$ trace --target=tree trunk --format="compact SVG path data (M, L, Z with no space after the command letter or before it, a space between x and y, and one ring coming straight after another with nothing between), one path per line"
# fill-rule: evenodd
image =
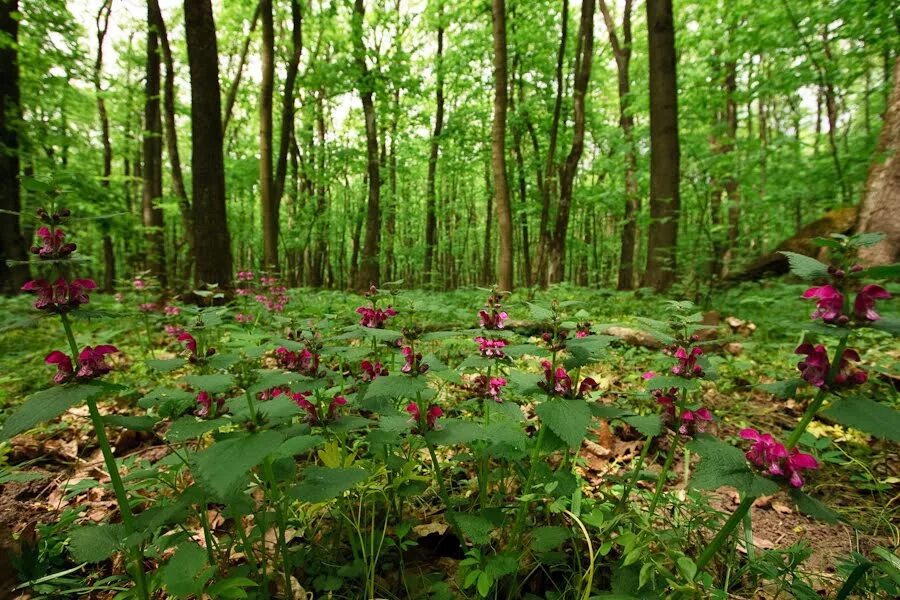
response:
M680 167L680 154L678 132L676 61L672 0L647 0L647 14L649 45L650 147L650 223L648 239L648 262L643 284L661 291L669 288L675 279L678 224L680 205L679 187Z
M444 118L444 90L443 57L444 27L443 20L442 1L438 0L438 10L437 51L435 65L437 83L436 88L436 108L434 128L430 144L430 150L427 175L426 200L425 253L424 260L424 280L426 285L431 283L434 251L437 240L436 199L435 182L439 150L440 136L442 131Z
M260 6L259 2L256 6L251 22L250 28L242 46L235 77L228 89L224 114L221 127L223 139L232 115L234 105L241 80L246 59L249 51L249 47L260 15ZM185 0L186 2L191 0Z
M507 67L506 15L505 0L492 0L492 16L494 84L494 93L492 135L492 165L493 185L499 232L499 287L506 291L513 291L513 228L506 167L506 128L508 84Z
M354 0L353 31L354 58L359 74L358 87L363 108L365 123L367 154L368 198L367 203L365 241L355 284L357 290L365 290L372 284L377 284L379 279L379 244L381 219L380 202L380 189L381 183L376 115L374 103L374 81L366 63L366 52L363 39L363 23L365 16L364 0Z
M195 278L197 285L216 284L226 287L230 286L232 278L232 258L226 212L221 103L218 73L218 55L214 22L210 0L184 0L185 26L191 83L192 167L193 179L193 207L196 269Z
M590 79L593 50L594 1L585 1L582 5L582 11L576 48L574 85L573 90L574 128L572 145L564 163L560 179L560 197L555 226L553 235L548 278L551 283L560 283L565 277L566 243L575 177L578 165L584 149L585 123L585 107L588 84Z
M166 150L169 160L173 190L178 201L184 235L184 240L187 246L185 266L182 275L185 282L189 282L194 259L193 219L191 205L186 192L181 164L176 124L175 88L174 83L175 74L173 57L168 38L166 26L157 0L148 0L148 6L159 37L165 71L163 86L163 115L165 126Z
M556 150L561 113L564 82L563 65L564 67L568 30L568 0L563 0L562 9L560 41L557 54L556 69L556 94L553 107L543 183L540 189L542 202L539 225L539 238L534 280L539 286L546 287L547 283L547 263L551 243L550 220L550 209L553 191L555 190Z
M101 140L103 147L103 155L101 181L101 187L108 193L110 186L110 179L112 171L112 148L110 138L110 131L109 120L103 95L102 84L103 52L104 41L108 28L112 4L112 0L104 0L96 16L97 38L98 45L94 68L93 81L97 97L96 102L101 128ZM110 225L104 221L101 226L103 231L102 242L104 261L104 272L102 289L107 292L112 292L115 286L116 270L114 247L109 232Z
M287 160L290 147L290 141L294 133L295 92L296 82L303 45L302 22L302 11L299 0L291 0L292 28L292 52L287 69L282 100L279 147L276 161L273 188L276 216L279 214L280 204L284 194L285 184L287 173Z
M148 7L147 22L148 26L144 116L143 157L143 197L142 206L143 224L146 229L146 238L149 245L147 253L149 269L164 288L167 284L165 261L165 245L163 214L157 203L162 198L162 128L160 104L160 60L158 44L158 36L154 27L151 12Z
M272 0L260 0L260 6L262 29L261 60L261 87L259 105L259 149L260 153L259 170L263 247L263 266L266 271L278 271L278 244L279 222L273 191L273 174L272 151L274 64L274 30Z
M0 44L0 293L16 294L29 278L29 266L25 264L10 266L6 260L25 261L28 256L28 247L22 233L20 221L21 202L19 174L20 165L18 132L21 120L19 69L17 46L18 34L18 0L0 0L0 32L10 43Z
M893 74L894 78L893 89L887 108L874 159L868 173L864 196L860 205L860 211L857 227L858 232L880 232L885 234L885 238L876 245L861 249L860 258L868 264L892 264L900 260L900 211L898 211L898 198L900 198L900 58L895 59Z

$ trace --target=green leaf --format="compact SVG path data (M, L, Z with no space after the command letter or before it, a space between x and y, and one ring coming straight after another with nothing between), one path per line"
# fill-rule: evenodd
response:
M546 348L531 344L518 344L507 346L503 350L506 355L516 359L526 355L533 356L541 358L550 356L550 351Z
M95 563L104 561L119 549L124 536L124 526L119 524L103 524L101 525L92 525L75 528L70 533L69 549L76 561L81 562Z
M177 388L163 386L159 386L138 400L138 406L145 409L160 407L168 404L173 407L179 407L183 410L195 402L196 394Z
M242 599L249 597L244 588L255 587L259 584L245 577L234 576L226 579L215 581L206 591L207 595L211 598Z
M439 422L441 429L427 433L428 440L433 444L437 446L445 446L461 444L467 444L473 441L484 438L484 433L483 428L476 423L454 419L443 419Z
M138 431L149 431L153 429L156 423L156 419L150 416L109 415L105 415L102 420L109 426L120 427L126 429Z
M173 371L185 365L185 360L181 358L172 358L170 359L147 359L146 364L153 369L165 373Z
M873 329L889 333L894 336L900 336L900 319L893 317L882 317L882 318L868 325Z
M900 442L900 412L884 404L870 399L857 396L836 399L822 414L843 425L855 428L864 432L889 441Z
M778 484L755 474L750 470L743 452L739 449L709 436L704 435L697 438L686 446L702 458L691 479L690 484L693 488L714 490L726 485L736 488L740 493L753 496L771 495L779 489Z
M252 468L260 464L267 455L276 451L283 441L281 435L271 430L265 430L260 432L227 439L216 443L191 458L192 472L200 485L218 498L225 498L237 488Z
M884 233L877 232L853 234L849 239L850 245L856 247L866 247L874 245L880 242L885 237Z
M610 342L617 339L611 336L597 335L593 335L582 338L577 338L572 340L567 343L566 350L571 356L567 357L564 362L564 366L569 370L597 362L601 357L600 355L601 351L609 346Z
M182 379L196 390L212 393L223 393L229 391L234 385L234 381L232 376L228 374L213 374L209 375L187 375Z
M180 545L168 563L160 569L162 582L170 594L180 598L200 595L206 583L213 575L216 568L208 565L206 553L199 545L193 542L185 542Z
M531 535L531 548L537 552L546 552L555 549L564 543L569 537L569 531L563 527L553 526L543 526L533 529Z
M452 517L462 534L476 544L486 544L490 542L490 533L494 527L490 521L483 516L469 513L453 513Z
M582 400L553 399L539 404L535 410L544 425L548 427L571 448L576 449L580 447L591 421L591 412L586 402Z
M530 310L532 317L537 321L541 322L551 320L553 317L553 312L546 308L536 304L528 302L526 302Z
M317 435L297 435L289 438L282 443L276 451L276 455L282 457L293 457L307 452L324 442L324 438Z
M654 437L660 434L662 430L662 422L659 415L634 415L622 417L622 420L636 429L645 436L650 437Z
M900 278L900 263L895 264L874 266L856 274L858 278L873 279L895 279Z
M679 571L687 581L693 581L694 578L697 572L697 567L693 560L686 556L682 556L677 559L676 563Z
M648 382L648 386L650 390L666 389L671 388L682 388L688 391L694 391L700 388L699 380L674 376L660 375L654 375Z
M207 420L202 420L197 418L192 415L185 415L172 423L164 436L166 440L177 443L197 438L230 422L226 419L222 418Z
M7 418L0 433L0 441L5 441L41 423L52 419L58 416L74 405L89 398L93 398L112 388L99 383L87 383L71 385L60 385L37 392L28 397L24 403L12 414Z
M821 262L811 257L793 252L781 251L779 253L787 257L789 262L791 273L803 279L812 279L828 277L828 266Z
M369 471L359 467L343 467L333 468L318 466L307 466L303 472L303 479L291 492L292 497L305 502L314 503L326 502L341 495L369 477Z
M754 388L774 395L780 399L785 399L794 397L797 389L802 382L802 379L792 379L788 380L756 385Z
M840 514L831 509L819 500L804 493L800 489L792 488L790 494L800 512L817 520L833 524L841 521L843 518Z
M366 391L365 396L367 401L382 399L392 400L396 398L400 398L414 400L418 394L425 390L427 386L425 379L421 377L414 377L403 375L390 375L379 377L370 383Z

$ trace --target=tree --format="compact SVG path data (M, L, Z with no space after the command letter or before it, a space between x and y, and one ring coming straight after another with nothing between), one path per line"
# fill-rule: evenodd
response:
M640 211L640 200L636 175L637 161L634 143L634 117L630 109L631 99L630 67L632 52L632 28L631 24L632 0L625 0L622 18L622 37L621 42L616 32L615 23L605 0L599 0L599 6L607 29L617 68L617 84L619 103L619 124L622 131L625 146L624 159L624 212L617 285L620 290L632 289L634 285L635 259L637 236L637 217Z
M157 202L162 198L162 127L160 103L160 60L158 44L158 35L153 24L152 11L148 4L147 25L147 50L145 88L143 150L143 187L142 206L143 224L146 229L146 238L150 248L147 253L149 270L155 275L164 287L167 283L165 260L165 246L163 213Z
M869 264L889 264L897 262L900 257L900 213L898 213L898 198L900 198L900 58L895 58L893 73L893 89L885 116L874 159L868 173L864 196L861 203L857 228L861 232L879 232L885 234L885 238L876 245L862 249L859 256Z
M8 265L6 260L23 261L27 259L27 246L21 230L20 219L21 203L19 173L20 166L18 133L21 116L19 76L18 37L18 0L0 0L0 293L16 293L29 277L28 265Z
M506 16L505 0L492 0L492 23L494 83L493 117L491 135L493 190L498 223L499 237L499 286L502 290L510 291L514 290L513 273L513 234L512 215L507 178L506 161L506 133L508 82L507 65Z
M431 137L427 176L426 199L424 275L424 279L427 284L432 278L433 259L437 236L436 201L435 181L439 151L440 137L442 132L444 120L444 84L443 61L444 34L443 7L442 0L438 0L437 17L437 49L435 61L436 83L436 105L434 127Z
M272 0L260 0L260 7L262 26L261 65L261 81L259 107L259 153L260 189L263 247L263 262L265 270L278 271L278 243L279 223L273 187L273 132L274 46L274 30Z
M674 281L676 269L676 254L680 200L679 189L680 167L680 151L678 133L678 121L675 42L672 5L672 0L646 0L649 49L650 145L650 214L651 220L648 237L648 261L643 284L661 291L668 289Z
M576 50L573 92L574 118L574 125L572 145L563 165L560 180L560 195L556 221L552 241L550 260L549 282L556 283L563 281L565 272L566 243L576 170L584 149L585 125L585 101L591 73L593 46L594 2L589 0L583 3Z
M365 17L365 9L363 0L355 0L352 19L354 60L359 74L358 87L364 114L367 155L367 165L368 193L366 215L366 228L363 249L355 284L358 290L367 289L370 284L379 282L379 250L381 218L380 203L380 194L381 182L377 125L374 101L374 78L366 63L366 50L363 37L363 24Z
M110 138L110 125L102 87L102 77L104 42L108 29L112 6L112 0L103 0L95 20L97 31L97 51L94 69L94 82L98 115L101 127L101 139L103 147L101 186L108 193L110 186L110 179L112 172L112 146ZM109 292L113 291L116 274L116 267L114 247L107 222L104 227L102 242L104 258L104 269L103 290Z
M184 7L186 36L191 84L192 164L193 177L192 194L196 266L194 279L198 285L209 284L229 285L232 277L232 259L226 209L220 88L218 74L218 54L215 27L210 0L185 0Z

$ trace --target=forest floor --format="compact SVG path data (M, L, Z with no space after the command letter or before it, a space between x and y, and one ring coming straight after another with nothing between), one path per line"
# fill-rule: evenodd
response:
M0 559L0 598L53 597L26 590L13 591L10 582L60 573L75 566L65 556L66 528L76 522L103 522L117 509L112 491L97 485L108 481L85 406L74 406L58 418L0 445L0 554L10 560ZM776 548L795 548L804 559L802 570L823 589L834 589L838 569L852 552L865 552L878 544L895 550L900 542L900 466L895 445L819 420L809 429L823 467L806 491L846 517L846 523L826 524L800 514L784 493L758 499L752 512L754 552ZM808 306L798 302L801 286L781 283L748 283L710 300L705 320L715 328L707 340L718 375L715 385L704 388L704 403L717 415L713 433L720 437L733 436L746 426L779 433L793 428L809 398L809 392L783 400L754 386L794 377L796 360L792 353L802 333ZM156 385L160 375L146 367L144 359L174 357L162 325L168 321L160 315L148 319L135 310L137 298L131 293L124 304L97 294L76 325L85 343L114 343L122 352L113 361L112 382L127 383L135 391L100 405L104 415L140 415L134 401ZM29 394L49 386L53 370L42 362L48 350L66 345L55 319L36 318L27 297L0 300L0 421ZM652 294L601 292L561 287L527 299L548 305L551 299L579 302L570 310L584 310L581 320L640 330L642 318L665 320L668 301ZM587 496L603 486L607 475L624 472L639 453L644 440L629 427L608 427L604 421L582 445L580 469ZM405 314L414 313L418 323L443 329L473 327L473 307L481 307L485 292L473 290L440 294L413 292L399 293L395 306ZM627 342L615 347L604 361L582 369L598 381L603 398L634 394L642 389L641 375L659 357L659 350ZM293 290L282 324L327 315L352 323L361 297L345 293ZM109 428L116 455L127 469L158 461L170 451L158 432ZM872 333L863 360L872 372L889 379L899 373L900 350L887 337ZM102 572L87 579L78 570L55 578L55 584L84 582L84 596L111 599L115 592L104 588ZM730 513L739 503L737 492L723 488L705 496L713 508ZM528 328L528 310L519 294L506 303L513 327ZM763 581L738 597L770 598L779 594L775 583ZM669 483L676 493L687 494L682 476ZM121 572L122 564L111 564L105 574ZM658 452L658 463L649 468L659 470L664 452ZM672 469L679 474L687 470L683 462ZM214 530L218 515L210 514Z

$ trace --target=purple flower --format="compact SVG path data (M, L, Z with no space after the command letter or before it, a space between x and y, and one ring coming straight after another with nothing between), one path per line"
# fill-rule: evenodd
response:
M97 288L95 281L88 279L76 279L69 283L63 278L59 278L52 284L43 279L32 280L25 283L22 287L22 291L34 292L37 296L34 307L40 310L47 310L53 312L66 312L90 301L87 291Z
M213 398L207 391L201 391L196 398L196 403L200 405L195 413L197 416L204 417L209 416L211 413ZM219 398L215 399L216 409L214 416L222 412L224 404L224 398Z
M133 287L138 290L143 290L146 288L146 284L143 279L139 278L135 278L133 281Z
M482 337L477 337L473 340L479 344L479 350L482 356L490 358L504 358L505 354L502 350L503 347L507 346L507 341L500 339L489 339Z
M405 364L401 367L401 371L405 373L424 374L429 369L429 365L421 363L422 357L422 353L415 353L411 347L407 346L402 348L402 353L405 358Z
M557 367L554 372L550 361L545 360L541 362L544 372L544 381L538 382L538 386L553 395L569 398L580 398L597 388L599 384L593 378L587 377L583 378L577 388L574 385L571 377L563 367Z
M64 244L65 233L60 229L54 229L52 232L47 226L43 226L38 229L36 234L41 240L42 246L34 246L30 249L33 254L37 254L42 259L50 259L65 258L69 255L76 249L76 245L72 243Z
M195 338L189 333L187 331L181 330L178 334L177 339L179 342L183 342L188 351L191 353L192 357L197 357L197 343Z
M795 354L805 354L806 358L797 364L798 368L801 372L801 377L812 385L820 388L826 385L827 379L831 367L826 348L822 345L814 345L805 342L795 350ZM834 384L843 386L858 385L864 383L867 379L866 372L854 367L850 362L860 362L860 357L857 351L853 349L845 349L842 353L837 373L834 379Z
M493 399L496 403L502 403L503 399L501 396L502 390L507 384L507 380L502 377L490 377L480 374L473 377L468 387L474 394L480 397Z
M680 423L678 431L682 436L688 437L692 437L697 433L701 433L705 431L707 426L713 419L712 413L707 409L702 407L694 411L685 408L680 415Z
M109 345L99 345L95 347L86 346L79 355L79 368L76 374L77 377L86 379L95 378L108 373L111 369L105 362L106 355L120 352L115 346Z
M881 286L870 284L863 287L858 293L854 302L854 312L860 320L873 321L880 319L880 315L875 310L875 301L878 299L891 299L891 294Z
M285 369L293 371L311 377L319 376L320 356L306 348L299 352L293 352L282 346L276 350L276 357L280 366Z
M237 274L238 281L252 281L254 277L253 271L239 271Z
M843 351L839 364L837 373L833 382L838 385L858 385L864 383L867 379L867 372L855 368L850 362L860 362L859 353L854 349L847 349Z
M803 485L803 480L800 475L800 471L817 469L819 465L813 456L801 452L795 448L788 452L784 445L779 442L770 434L762 434L753 429L747 429L740 431L740 437L754 442L746 453L747 459L754 465L770 475L785 477L792 486L798 488Z
M687 378L694 377L701 377L704 375L702 367L697 362L697 358L703 354L702 348L694 347L689 351L683 347L678 347L674 355L678 360L678 364L674 365L671 370L675 375Z
M63 384L72 378L73 374L73 368L72 361L70 356L58 350L55 350L45 357L45 364L57 365L57 371L53 378L54 382L58 384Z
M437 423L437 419L443 415L442 409L436 405L432 405L427 411L425 421L426 429L438 429ZM410 402L406 408L406 412L411 415L411 419L415 426L414 431L421 423L421 416L419 407L416 402Z
M368 360L363 360L360 365L361 375L361 380L365 382L370 382L380 376L385 376L389 374L387 368L383 367L380 362L375 362L374 364Z
M820 318L827 323L835 322L840 318L843 308L843 296L837 289L830 285L808 288L801 296L806 299L817 299L817 309L811 313L811 318L815 320Z
M158 308L156 303L150 302L146 302L148 303L143 303L138 306L139 311L145 313L149 313L156 312Z
M389 317L396 316L397 312L390 306L384 310L377 308L363 306L356 308L356 313L361 315L360 325L364 327L380 329L384 327Z

